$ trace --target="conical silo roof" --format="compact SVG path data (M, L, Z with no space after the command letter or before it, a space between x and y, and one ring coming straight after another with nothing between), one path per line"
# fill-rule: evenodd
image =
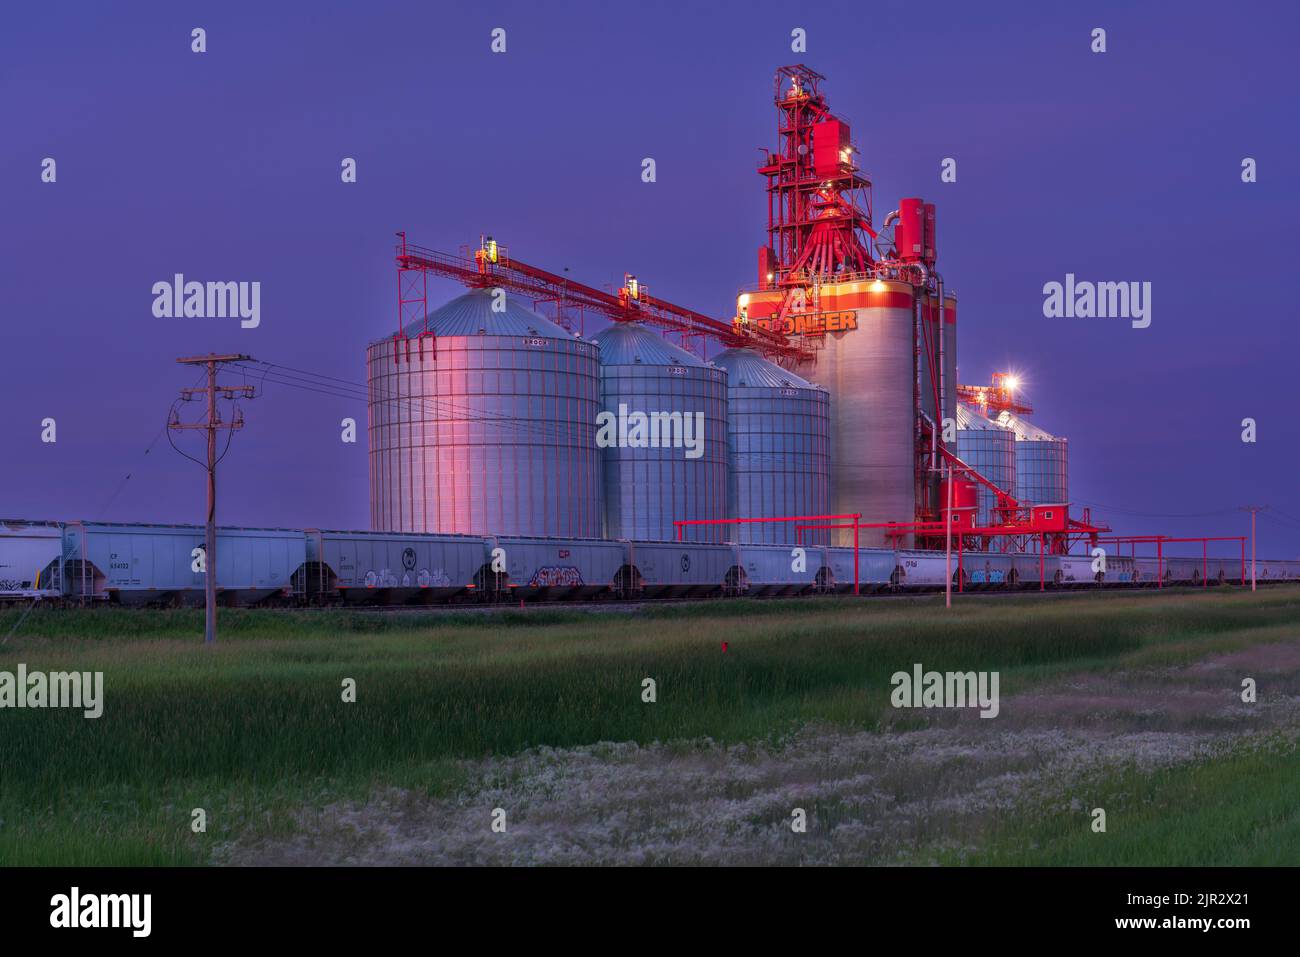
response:
M1057 441L1057 437L1049 433L1025 419L1008 411L1002 411L997 420L998 424L1013 431L1018 441Z
M621 322L601 331L590 339L600 349L600 360L603 365L623 365L640 364L656 366L676 365L694 367L705 367L706 363L684 350L668 342L660 335L636 323Z
M818 388L799 376L764 358L752 350L743 348L728 348L712 359L714 365L727 371L729 386L734 387L793 388Z
M426 328L439 337L486 335L516 336L525 335L567 339L574 338L559 325L533 311L513 297L505 295L503 311L494 311L493 304L496 297L491 289L476 289L458 297L430 312L425 319L417 319L406 326L404 333L411 338L420 335Z
M1007 427L991 420L975 410L963 404L959 404L956 413L957 429L967 431L986 431L995 430L1002 431L1007 429Z

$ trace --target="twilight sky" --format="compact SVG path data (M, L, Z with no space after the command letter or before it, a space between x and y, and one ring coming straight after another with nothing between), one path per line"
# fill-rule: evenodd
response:
M365 343L396 327L393 231L450 252L490 231L520 258L600 287L634 271L658 295L729 318L737 288L752 283L766 216L758 149L775 145L772 71L802 61L824 74L832 109L848 120L874 186L878 220L908 194L937 202L940 270L960 298L960 380L983 384L995 368L1021 371L1040 426L1070 439L1072 496L1121 531L1239 535L1250 523L1235 507L1261 502L1260 555L1300 556L1300 504L1292 500L1300 454L1295 415L1296 310L1289 286L1300 218L1300 71L1293 47L1300 16L1294 3L992 3L927 3L71 3L10 5L0 25L0 295L4 359L0 382L0 517L190 522L203 520L203 474L157 437L173 398L195 379L174 358L226 350L361 383ZM365 419L364 403L268 384L222 466L222 524L364 528L368 522L366 445L340 442L340 418ZM1122 319L1045 319L1041 286L1070 272L1080 279L1152 282L1152 325L1139 331ZM261 326L245 331L235 319L155 318L151 286L180 272L193 279L261 281ZM958 160L958 182L939 183L942 158ZM340 182L342 157L358 160L358 183ZM1108 53L1090 53L1090 30L1106 28ZM1241 183L1242 158L1258 160L1258 183ZM507 30L507 53L489 52L492 28ZM807 30L808 53L790 52L792 28ZM1242 418L1258 420L1258 443L1241 442ZM193 27L206 28L208 52L190 52ZM41 442L43 418L57 419L57 443ZM658 182L640 181L645 156L656 158ZM43 158L57 160L57 183L41 182ZM460 291L440 284L429 291L435 304Z

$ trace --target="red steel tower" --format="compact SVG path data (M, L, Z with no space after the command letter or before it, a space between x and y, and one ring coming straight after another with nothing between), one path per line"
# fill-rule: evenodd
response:
M775 102L779 112L777 150L768 152L758 171L768 179L768 244L759 250L759 285L761 289L802 287L828 276L865 273L871 265L871 241L877 235L872 226L871 182L857 171L848 123L832 115L818 86L825 77L803 65L779 67L775 77Z

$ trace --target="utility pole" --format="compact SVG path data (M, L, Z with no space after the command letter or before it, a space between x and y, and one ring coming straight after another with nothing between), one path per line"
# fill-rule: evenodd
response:
M1239 510L1245 512L1251 512L1251 591L1255 590L1255 517L1259 512L1268 511L1269 506L1263 505L1245 505Z
M1252 505L1254 506L1244 506L1239 510L1251 512L1251 586L1252 592L1256 591L1256 517L1258 512L1265 510L1269 507L1267 506Z
M207 367L207 387L181 389L181 400L191 401L200 396L207 396L207 417L205 422L189 424L181 422L175 413L167 426L173 430L207 430L207 511L204 562L205 594L205 643L214 643L216 636L216 466L218 459L216 451L216 433L224 427L232 432L243 427L242 416L236 413L228 424L222 422L217 403L219 391L226 399L254 398L254 387L245 385L235 386L220 386L217 381L217 369L220 364L250 360L249 356L241 354L210 355L178 358L178 363L190 365L203 365Z

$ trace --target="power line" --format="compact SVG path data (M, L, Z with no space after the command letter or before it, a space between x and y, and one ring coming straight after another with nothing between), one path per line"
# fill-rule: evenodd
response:
M1138 517L1157 518L1198 518L1211 517L1230 514L1239 509L1233 507L1211 511L1194 513L1154 513L1127 509L1079 499L1075 499L1073 503L1112 512Z
M202 468L207 468L207 466L203 461L192 456L185 452L177 445L172 437L172 433L173 423L178 423L179 421L176 409L180 401L179 399L174 401L169 411L167 423L164 427L167 431L169 443L176 452Z
M99 507L98 514L104 515L109 507L114 502L130 480L134 477L134 470L127 472L117 485L106 501ZM168 419L158 431L145 449L141 457L141 462L151 453L154 447L164 434L168 434L168 423L170 419L170 413ZM202 381L202 374L195 381L195 386Z
M1281 510L1274 506L1268 507L1269 514L1265 517L1272 519L1283 519L1286 524L1300 527L1300 519Z
M507 437L525 436L555 442L562 439L573 445L573 429L566 429L563 423L550 423L533 419L522 419L502 413L492 413L470 408L446 399L398 395L375 385L380 394L379 402L400 403L436 418L444 417L481 424ZM271 362L259 361L261 381L351 401L371 402L370 389L360 384L336 377ZM745 458L752 463L788 463L785 457L748 453ZM862 466L862 469L898 470L897 466ZM416 423L396 423L410 426Z
M552 440L567 436L568 432L559 424L522 419L503 413L491 413L470 408L445 399L409 396L401 396L376 386L381 393L378 401L398 403L420 409L431 415L475 422L504 430L517 435L527 434ZM304 372L302 376L290 374L301 370L278 371L274 368L263 371L263 380L351 401L372 402L368 388L357 383L339 387L323 380L335 378Z
M528 436L554 442L562 440L572 443L574 439L572 426L566 428L566 423L548 422L535 419L523 419L504 413L493 413L471 408L445 399L399 395L375 385L375 389L380 392L380 397L374 401L402 404L436 418L444 418L477 423L509 436ZM320 380L347 381L280 365L275 370L263 373L266 381L353 401L373 402L369 390L359 384L353 383L340 387ZM410 422L393 424L413 426Z
M449 402L391 395L380 402L403 403L434 418L446 417L454 420L478 423L497 432L498 437L523 437L546 440L550 444L573 446L580 444L575 429L562 423L550 423L534 419L520 419L506 415L466 409ZM343 390L335 391L329 387L319 388L302 384L305 380L296 381L270 377L266 381L310 392L353 401L368 401L366 397ZM777 463L788 466L788 459L780 456L746 453L746 460L751 463ZM907 466L863 465L861 469L899 470L911 472ZM389 423L393 425L435 427L438 423L433 421Z

